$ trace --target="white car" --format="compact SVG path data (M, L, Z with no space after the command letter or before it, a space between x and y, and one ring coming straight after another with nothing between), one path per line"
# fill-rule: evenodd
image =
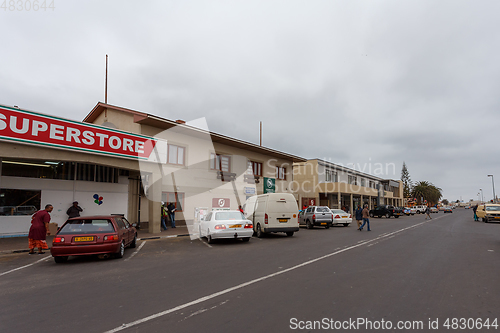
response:
M244 241L249 241L253 234L253 227L252 222L246 219L240 211L212 211L200 222L199 233L200 237L206 237L209 244L211 244L214 239L219 239L224 238L228 239L233 238L233 239L240 238Z
M330 209L333 215L333 225L340 224L342 224L347 227L351 222L352 224L352 216L348 213L342 210L338 209Z

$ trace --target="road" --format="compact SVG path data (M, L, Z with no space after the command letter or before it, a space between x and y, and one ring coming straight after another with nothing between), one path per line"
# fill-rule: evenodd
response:
M344 227L302 229L292 237L273 235L260 239L254 237L247 243L231 240L218 242L210 246L201 240L191 240L187 237L164 240L151 240L135 249L127 249L124 259L74 258L64 264L56 264L48 257L8 254L0 257L0 332L197 332L283 332L319 329L396 332L401 331L459 331L460 326L469 325L468 332L499 331L500 327L478 328L479 322L499 325L500 306L498 277L500 273L500 224L473 222L470 210L457 209L451 214L432 214L433 220L425 220L423 215L405 216L398 219L370 218L372 231L357 231L355 225ZM460 318L475 320L460 322ZM448 318L449 330L444 326Z

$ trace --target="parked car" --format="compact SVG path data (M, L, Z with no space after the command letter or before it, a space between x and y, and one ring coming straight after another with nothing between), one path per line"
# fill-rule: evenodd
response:
M482 219L482 221L486 223L492 221L500 221L500 205L498 204L486 204L482 205L479 205L476 211L476 213L477 217Z
M87 216L68 219L59 229L53 240L51 249L51 253L56 263L61 263L66 261L69 256L91 255L98 254L112 254L118 258L122 258L126 247L136 248L137 235L136 224L130 224L123 216L117 215L104 215L102 216Z
M443 210L445 214L446 213L453 213L453 211L452 207L448 206L445 206Z
M425 214L425 212L427 208L427 206L425 205L417 205L419 206L414 206L415 209L417 214Z
M305 225L308 229L312 229L315 226L324 226L327 230L333 223L333 214L327 206L309 206L301 215L299 221L299 225Z
M293 236L294 232L299 231L298 216L299 212L297 202L294 196L290 193L270 193L249 197L243 206L245 217L252 222L255 235L260 238L266 233L271 233L284 232L288 236Z
M438 208L434 207L430 207L431 213L438 213L439 212Z
M352 223L352 215L340 209L330 209L333 215L333 225L341 224L346 227L351 223Z
M214 239L231 238L235 239L240 238L244 241L249 241L253 233L253 225L251 221L245 218L245 216L239 211L234 211L230 210L228 211L213 211L207 214L205 218L200 221L199 233L200 237L206 237L209 244L211 244Z
M403 211L404 213L405 214L409 216L409 215L413 215L416 214L416 209L413 207L405 207Z
M399 216L403 215L403 211L399 208L391 205L381 205L369 211L370 218L371 217L380 217L384 216L387 218L394 216L395 218L399 218Z

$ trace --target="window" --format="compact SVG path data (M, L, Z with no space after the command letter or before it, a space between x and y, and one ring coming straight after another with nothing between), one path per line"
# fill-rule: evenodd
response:
M369 181L369 186L370 188L374 188L375 190L375 182L373 181Z
M248 161L248 167L247 172L248 174L252 174L252 172L254 176L262 176L262 163L258 162L250 161Z
M214 170L217 170L225 172L230 172L230 163L231 159L230 156L211 153L210 160L210 168Z
M337 173L335 171L327 169L325 174L326 178L325 180L328 182L337 182Z
M282 180L286 180L286 168L284 167L280 167L276 166L276 179Z
M355 176L348 175L348 183L350 184L357 185L357 177Z
M363 178L361 178L361 186L364 187L366 186L366 180Z
M40 209L41 201L41 191L37 190L31 190L9 189L2 188L0 191L0 215L4 216L15 215L31 215Z
M184 205L184 199L185 195L184 193L176 192L163 192L162 195L162 201L167 205L170 203L174 203L175 209L176 207L176 212L182 212L182 208Z
M185 148L183 147L168 144L168 163L173 164L181 165L185 165L185 158L184 160L185 152Z

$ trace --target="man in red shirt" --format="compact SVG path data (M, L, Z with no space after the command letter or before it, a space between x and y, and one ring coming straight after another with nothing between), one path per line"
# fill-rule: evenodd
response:
M34 248L37 247L39 251L38 254L44 254L43 249L48 249L46 241L46 236L50 234L49 227L50 217L49 213L53 210L53 205L47 204L44 210L37 211L32 217L32 224L30 228L28 237L29 243L29 254L34 254Z

